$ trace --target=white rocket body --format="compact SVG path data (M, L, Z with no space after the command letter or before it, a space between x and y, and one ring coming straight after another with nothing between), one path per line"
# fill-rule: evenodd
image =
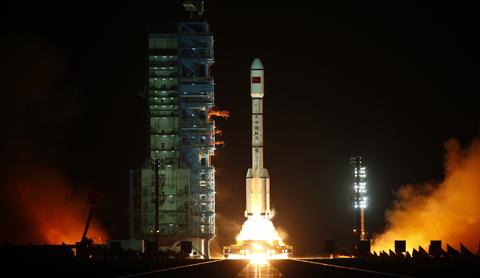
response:
M249 218L256 217L262 217L271 218L270 203L270 181L267 169L263 167L263 107L264 85L264 70L262 62L256 57L251 66L251 80L252 114L252 168L248 169L246 177L246 207L245 216Z

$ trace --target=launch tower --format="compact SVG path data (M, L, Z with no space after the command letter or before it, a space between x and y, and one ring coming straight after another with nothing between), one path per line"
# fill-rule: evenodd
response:
M198 257L209 258L209 240L215 236L215 170L212 164L212 158L219 142L214 139L217 131L212 116L229 115L214 109L214 81L212 68L214 63L213 38L209 25L203 17L203 1L184 1L184 7L190 15L188 19L177 22L177 33L150 33L148 40L148 78L149 152L142 169L130 171L130 239L143 239L156 250L170 247L181 242L191 242L192 254Z

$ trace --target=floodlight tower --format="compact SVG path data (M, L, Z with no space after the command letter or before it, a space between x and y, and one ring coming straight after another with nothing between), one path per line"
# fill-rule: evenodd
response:
M353 168L352 178L353 188L353 194L352 199L354 208L355 216L355 220L353 232L354 234L354 244L355 250L358 250L358 245L360 241L367 240L367 235L365 227L365 210L367 206L367 193L366 188L367 182L367 178L366 168L360 156L353 156L350 161Z

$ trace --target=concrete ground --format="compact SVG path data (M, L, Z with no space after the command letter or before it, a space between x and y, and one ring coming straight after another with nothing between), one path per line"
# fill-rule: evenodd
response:
M65 261L43 260L9 262L2 267L3 271L13 276L24 276L33 274L37 276L60 277L172 277L178 278L183 277L354 277L443 277L447 276L464 277L478 277L472 274L477 273L480 264L479 257L471 258L446 258L442 259L406 260L374 258L356 259L299 259L273 260L264 264L253 264L246 260L187 260L173 259L151 260L137 260L127 259L80 261L74 260Z

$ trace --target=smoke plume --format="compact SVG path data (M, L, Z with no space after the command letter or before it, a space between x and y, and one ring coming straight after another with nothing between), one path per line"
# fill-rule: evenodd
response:
M231 219L220 213L216 213L216 235L211 242L211 256L214 258L219 258L223 257L223 246L232 244L235 240L235 236L241 228L241 225L237 222Z
M479 245L480 235L480 140L476 139L468 148L462 149L459 143L455 140L446 141L445 173L443 181L437 184L426 184L420 187L409 185L402 186L396 194L396 199L392 210L386 212L387 228L385 233L374 237L374 251L393 249L394 240L407 240L407 251L411 252L413 248L423 247L427 249L431 240L441 240L444 248L448 244L455 248L461 243L474 252Z
M81 106L81 92L71 69L72 62L70 53L44 37L27 31L7 36L6 43L1 45L0 58L5 62L1 65L5 70L0 72L0 91L4 93L0 107L0 124L3 130L0 143L0 242L27 244L32 243L49 244L72 243L80 241L89 211L88 192L84 183L93 187L93 183L81 182L80 174L82 161L79 150L73 140L77 137L75 132ZM96 222L92 221L87 237L104 240L106 234ZM74 174L78 175L76 179L70 177Z
M64 177L55 169L46 167L38 167L21 174L14 174L8 180L8 186L5 194L10 197L6 200L7 206L12 210L8 218L1 221L4 228L0 233L0 238L5 241L17 243L44 243L55 244L66 243L73 244L81 239L90 207L86 192L75 192ZM87 237L104 242L106 234L100 225L93 219Z

